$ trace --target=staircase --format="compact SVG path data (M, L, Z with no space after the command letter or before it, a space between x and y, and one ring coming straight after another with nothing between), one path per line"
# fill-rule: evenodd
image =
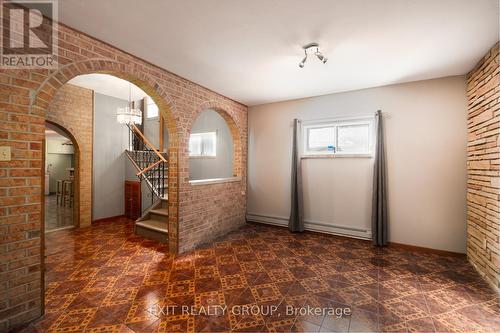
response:
M135 223L135 233L144 237L156 240L164 243L168 242L168 163L167 154L159 152L157 148L151 144L136 125L132 124L128 124L129 132L129 149L125 150L125 153L133 165L136 170L136 175L140 179L141 183L145 183L151 192L151 204L149 208L145 210L140 218Z
M156 240L164 243L168 241L168 199L161 198L159 202L150 209L140 218L136 221L135 226L135 233L144 237Z

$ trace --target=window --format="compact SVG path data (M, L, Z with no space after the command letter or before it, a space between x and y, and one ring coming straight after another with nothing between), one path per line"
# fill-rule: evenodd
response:
M206 132L204 133L194 133L190 135L189 146L189 157L216 157L216 132Z
M307 129L307 151L316 152L325 152L330 150L333 152L335 144L335 129L332 125L328 127L312 127Z
M363 119L352 119L309 122L305 122L303 126L304 142L304 155L348 155L359 154L363 155L372 153L373 131L373 118L365 118Z
M157 118L159 114L159 110L157 105L156 104L153 100L153 99L148 96L147 98L146 96L146 118L150 119L151 118Z
M345 152L348 153L366 153L370 152L370 128L369 124L356 124L358 125L353 125L337 126L337 149L339 153Z

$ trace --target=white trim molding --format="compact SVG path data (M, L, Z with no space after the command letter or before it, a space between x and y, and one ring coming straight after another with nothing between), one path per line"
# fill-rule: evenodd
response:
M299 158L304 159L320 159L347 158L373 158L374 156L373 154L369 154L343 153L338 153L334 154L321 154L315 155L311 154L303 155Z
M371 240L371 230L334 224L316 221L305 220L304 223L305 230L328 234L338 235L367 240ZM246 219L247 221L278 226L284 227L288 226L289 219L285 217L252 213L246 213Z
M222 183L235 182L241 181L241 177L237 176L237 177L217 178L208 179L194 180L190 180L189 183L191 185L195 185L193 186L200 185L218 184Z

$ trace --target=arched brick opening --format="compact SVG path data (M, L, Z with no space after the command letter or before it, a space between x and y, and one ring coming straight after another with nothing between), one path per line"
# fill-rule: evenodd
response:
M56 128L63 133L69 137L72 142L74 149L74 158L75 164L74 168L75 170L74 189L73 212L73 224L78 227L80 219L79 220L80 210L80 195L81 183L80 172L81 158L79 141L77 140L75 135L63 124L58 123L52 120L46 119L45 118L45 122ZM45 153L42 157L42 166L45 170L45 158L46 160ZM45 231L44 222L45 224L45 217L42 213L42 219L44 219L42 226L42 230ZM45 193L43 191L41 196L45 197ZM42 177L44 177L46 173L42 172ZM44 205L44 202L41 203Z
M243 168L243 159L242 152L243 154L241 131L238 126L231 112L222 105L216 102L209 101L204 103L197 107L196 111L196 115L193 117L189 132L190 134L193 125L199 114L205 110L210 109L216 111L224 119L230 130L233 141L233 177L241 177Z
M45 116L51 102L61 87L74 77L81 75L96 73L100 73L112 75L128 81L136 85L149 95L156 103L164 119L168 132L169 139L168 156L169 165L168 174L169 226L169 252L174 253L178 252L178 213L179 188L178 183L179 179L178 175L179 143L177 125L177 121L174 116L174 111L176 107L173 101L153 78L139 68L131 66L129 67L123 64L105 59L92 59L73 63L62 67L57 71L51 74L30 97L30 110L32 114L37 114L41 116Z

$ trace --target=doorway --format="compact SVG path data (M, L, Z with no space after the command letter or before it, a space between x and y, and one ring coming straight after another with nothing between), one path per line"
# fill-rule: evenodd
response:
M44 216L45 232L51 232L75 227L75 223L77 215L75 211L78 206L76 193L77 191L77 148L76 143L70 134L62 127L50 122L46 122L45 129L44 170L45 168L44 183Z

